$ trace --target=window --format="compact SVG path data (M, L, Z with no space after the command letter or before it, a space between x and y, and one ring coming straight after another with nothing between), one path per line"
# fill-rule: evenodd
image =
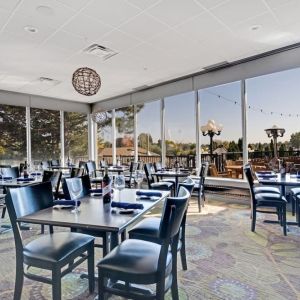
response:
M106 121L102 124L97 124L97 133L98 153L98 161L104 160L111 164L113 163L112 156L112 137L113 139L112 130L112 111L107 111L109 112L106 112L107 117Z
M79 161L88 161L88 128L87 115L85 114L74 112L64 112L64 133L65 161L67 162L69 158L69 161L77 165Z
M201 155L202 161L208 161L215 164L217 173L211 174L213 176L218 176L218 172L226 172L225 175L230 178L243 178L242 166L243 162L242 153L242 130L241 107L241 89L240 82L234 82L232 83L226 84L205 89L199 91L200 102L201 106L200 111L200 122L202 127L207 124L209 120L213 120L216 125L221 125L222 129L219 135L214 135L212 142L212 155L210 154L211 148L210 139L209 135L205 136L201 133ZM230 167L234 165L238 165L238 167Z
M123 164L127 164L134 159L134 139L133 135L134 131L134 106L129 106L124 108L118 109L116 111L116 146L117 150L116 151L117 159L120 159Z
M14 166L18 165L26 160L26 108L17 106L1 105L0 103L0 137L1 135L0 144L0 164L5 165L10 165Z
M60 159L60 111L49 110L43 109L31 108L31 139L32 159L34 164L38 164L38 163L43 160Z
M153 162L161 160L161 130L160 113L161 101L154 101L137 106L137 125L138 147L138 152L139 160L146 162Z
M168 167L172 167L177 159L181 167L195 167L196 141L195 118L195 100L193 92L186 93L165 98L165 128L166 150L166 164Z

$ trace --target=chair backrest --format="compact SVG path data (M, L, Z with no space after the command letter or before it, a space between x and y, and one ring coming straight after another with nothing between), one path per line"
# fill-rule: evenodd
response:
M86 162L84 161L79 161L79 163L78 167L81 168L86 168Z
M50 181L51 178L54 172L55 171L44 170L43 173L42 182L46 182Z
M251 194L255 195L254 194L254 183L253 176L251 168L251 165L250 164L246 164L243 169L244 169L244 172L249 185Z
M182 196L178 193L181 191L181 192L184 190L180 188L183 187L191 194L189 195L191 195L193 191L195 184L195 183L191 178L187 178L184 182L181 182L178 184L177 197L181 197Z
M108 167L108 165L107 161L103 160L101 160L100 163L100 167L103 168Z
M72 181L74 184L74 182L79 180L81 185L81 192L78 198L81 198L89 194L90 192L91 187L89 175L88 174L80 177L68 178L64 178L62 186L63 186L63 190L65 198L66 199L70 200L74 200L75 198L74 194L72 192Z
M14 178L18 178L20 176L19 169L18 167L13 167L9 168L3 167L5 168L1 168L1 172L3 176L11 177Z
M165 240L168 244L172 238L179 233L180 226L186 210L187 209L188 201L190 194L186 188L182 186L179 190L178 197L168 197L165 202L164 208L160 224L159 235L160 239Z
M90 176L91 173L92 176L96 176L96 165L95 161L89 161L86 164L86 168L87 172Z
M70 177L72 178L76 177L80 177L83 176L84 172L84 169L82 168L71 168Z
M47 170L50 166L50 165L49 161L42 161L41 164L43 170Z
M151 184L155 181L154 180L152 175L151 166L149 163L145 163L147 164L144 164L144 169L146 177L148 183L148 187L151 188Z
M16 250L19 255L22 255L23 247L20 228L17 219L21 217L26 215L31 214L40 210L53 206L53 200L52 187L50 182L47 182L34 185L13 189L9 189L6 199L6 205L10 218L14 234L15 242L16 246Z
M50 164L51 162L51 166L60 166L60 161L57 159L53 160L51 160Z
M210 176L214 177L218 177L219 175L216 167L215 164L210 164L209 167Z
M160 163L158 162L154 162L153 165L155 172L161 171L162 167Z

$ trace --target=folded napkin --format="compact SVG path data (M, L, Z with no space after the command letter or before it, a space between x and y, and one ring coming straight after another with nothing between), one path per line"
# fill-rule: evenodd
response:
M144 208L143 204L136 203L120 202L116 202L112 201L111 203L111 207L115 208L132 209L142 209Z
M34 172L29 174L32 176L40 176L43 174L39 172Z
M293 178L298 178L296 179L300 178L300 175L295 174L291 174L290 177Z
M102 188L93 188L95 189L90 189L89 192L92 193L102 193Z
M263 174L261 175L266 174L273 174L273 172L271 171L258 171L255 173L259 174Z
M53 203L55 205L66 205L75 206L75 200L66 200L60 199L62 200L54 200ZM79 205L80 207L81 202L79 199L77 202L78 207Z
M161 197L162 195L162 193L161 192L151 191L137 191L136 194L138 196L144 196L153 197L151 196L156 197Z
M264 178L276 178L277 176L277 174L259 174L259 177Z
M6 180L11 180L14 179L10 176L2 176L4 177L0 176L1 179Z
M36 179L32 178L28 177L29 178L17 178L17 181L20 182L26 182L33 181Z

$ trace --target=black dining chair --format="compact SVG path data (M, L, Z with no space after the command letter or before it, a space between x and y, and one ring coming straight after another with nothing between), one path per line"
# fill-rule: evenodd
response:
M144 164L144 169L148 185L149 189L160 190L165 190L170 191L174 190L174 184L170 182L166 182L162 181L158 182L155 182L154 176L152 175L151 166L149 163L145 163L147 164Z
M249 185L251 198L251 218L252 216L251 231L254 232L255 230L256 220L256 216L257 212L266 213L277 214L279 220L282 227L283 227L283 232L285 236L287 234L286 221L286 205L287 201L286 201L285 197L277 193L266 193L268 192L260 193L255 193L253 176L251 171L251 167L248 164L244 166L244 172L246 176Z
M42 161L41 164L41 166L43 170L47 170L51 167L51 163L50 162L46 160L47 161Z
M79 161L78 167L81 168L86 168L86 162L84 161Z
M87 259L88 265L89 291L94 292L94 237L78 233L66 232L62 232L45 235L34 240L25 245L23 243L18 218L31 214L43 209L53 206L52 186L50 182L46 182L35 185L9 190L7 198L7 207L13 230L15 242L16 256L16 276L15 283L14 300L20 300L21 298L24 276L30 279L52 285L52 298L55 300L61 300L61 278L72 271L76 267ZM36 274L36 271L31 274L30 269L31 267L42 269L50 270L52 275L51 279L47 277Z
M71 200L75 199L73 194L72 191L72 181L76 180L81 179L82 188L81 190L81 194L77 197L82 198L90 194L91 185L90 178L88 174L75 178L64 178L63 180L63 184L62 184L65 197L65 199ZM102 244L96 243L93 245L98 248L102 248L103 252L103 256L104 256L108 253L109 249L110 233L95 230L87 229L75 229L73 228L70 230L83 233L91 235L95 237L98 237L102 239Z
M45 170L43 173L42 182L45 182L50 181L52 185L54 199L56 199L60 198L59 195L59 190L62 176L62 172L60 171L51 171Z
M159 227L158 237L162 242L159 244L143 240L133 239L124 240L120 245L116 247L105 257L97 264L98 270L98 300L105 300L105 293L113 294L124 297L128 299L163 299L166 292L171 288L172 298L178 300L177 269L176 270L177 261L177 250L180 228L188 203L189 192L183 187L181 197L172 198L172 197L166 199L163 213ZM146 285L155 284L155 290L151 292L135 285ZM113 286L106 285L106 282L115 282ZM168 251L171 246L171 252ZM111 281L106 280L111 278Z
M171 177L165 178L164 178L161 176L156 175L156 178L157 182L161 182L159 181L165 182L169 182L173 184L175 189L175 187L176 179ZM155 172L157 172L162 171L162 167L160 162L154 162L153 164L153 168Z
M300 195L299 193L296 197L295 202L295 208L296 218L296 222L299 228L300 226Z
M161 240L158 238L159 234L160 218L156 217L150 217L146 218L133 227L128 233L130 238L139 239L156 243L161 244ZM183 270L187 270L186 249L185 244L186 246L185 239L185 232L187 211L186 209L180 228L180 231L178 247L177 251L180 251L181 261ZM189 182L183 182L178 184L178 188L177 197L181 197L183 191L182 187L184 187L189 193L191 195L193 191L195 183L191 178Z
M84 175L84 168L73 168L75 167L71 168L70 175L71 178L78 177L80 177Z
M60 160L56 159L54 159L50 161L51 167L56 167L60 166Z
M96 165L95 161L88 161L86 164L86 170L88 175L89 173L90 177L91 183L95 183L97 185L98 183L102 183L102 177L98 176L97 171L100 171L96 169Z
M134 162L132 162L130 163L129 174L125 174L125 183L127 187L131 188L133 188L131 187L135 185L135 172L136 172L138 167L138 163Z

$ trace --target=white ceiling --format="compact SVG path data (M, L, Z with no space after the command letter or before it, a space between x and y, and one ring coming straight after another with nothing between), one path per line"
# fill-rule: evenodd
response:
M294 0L81 0L0 0L0 89L90 103L129 92L138 87L145 85L150 86L168 80L200 71L205 67L224 61L233 61L295 43L300 41L300 0ZM79 67L91 67L101 75L102 86L98 94L92 97L85 97L75 92L71 83L72 74ZM118 54L105 61L98 57L85 53L81 50L95 43L114 49ZM49 77L61 82L53 86L38 81L38 77ZM36 9L40 6L51 7L52 12L43 14ZM32 26L38 29L38 33L30 33L24 30L24 26ZM258 30L250 30L254 26L258 26Z

